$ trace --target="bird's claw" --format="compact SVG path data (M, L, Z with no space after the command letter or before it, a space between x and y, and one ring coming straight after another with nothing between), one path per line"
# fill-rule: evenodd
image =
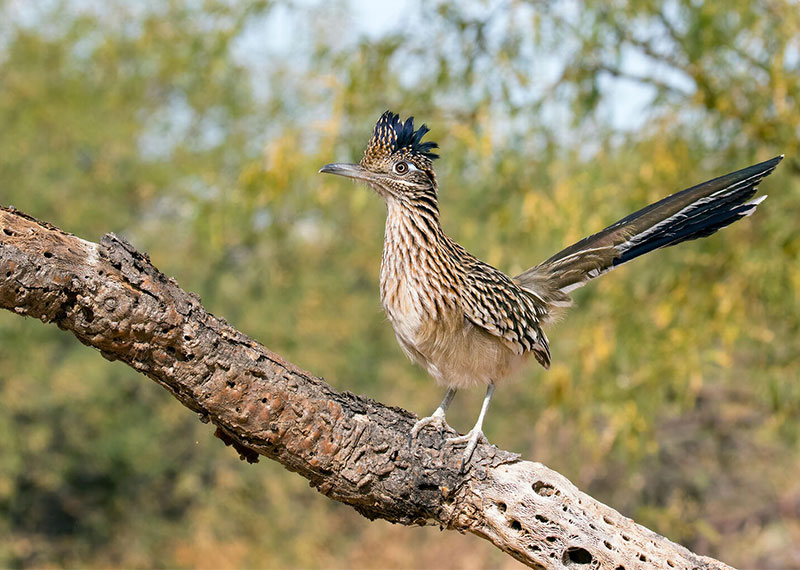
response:
M445 443L452 445L466 443L466 445L459 468L463 474L479 442L480 443L488 443L488 442L482 430L473 428L466 434L445 439ZM408 435L409 447L411 447L413 441L424 428L430 425L437 427L441 436L445 429L451 429L447 423L443 414L434 413L432 416L422 418L415 423Z
M476 448L478 443L489 443L481 429L478 430L472 429L467 434L447 439L445 443L454 444L467 443L460 465L459 470L463 473L467 464L468 464Z
M411 447L413 441L424 428L429 425L433 425L439 428L438 429L441 436L445 429L450 429L443 414L434 413L432 416L422 418L416 422L409 433L408 437L409 447Z

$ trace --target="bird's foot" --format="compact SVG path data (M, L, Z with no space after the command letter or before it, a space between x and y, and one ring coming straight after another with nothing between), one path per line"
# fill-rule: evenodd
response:
M440 413L438 409L433 415L422 418L415 423L408 436L409 446L411 446L412 442L426 426L431 425L438 428L440 435L444 432L445 429L450 429L450 428L446 421L444 413Z
M466 434L460 436L446 439L446 443L453 444L467 443L460 466L460 471L463 473L473 454L476 448L478 443L488 443L488 441L480 428L476 429L474 428Z

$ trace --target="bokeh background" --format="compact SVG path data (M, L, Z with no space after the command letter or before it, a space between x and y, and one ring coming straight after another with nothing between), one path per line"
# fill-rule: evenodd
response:
M207 309L335 386L427 414L439 403L442 391L402 354L380 308L377 286L384 218L382 201L363 187L316 173L325 162L359 159L375 120L386 108L427 123L441 146L439 173L444 228L476 255L514 275L566 245L667 194L783 152L787 158L761 188L771 195L755 215L709 239L650 254L575 293L577 309L550 331L554 364L549 373L534 367L497 393L485 428L490 441L555 468L592 495L677 542L740 567L800 568L800 161L800 4L795 1L444 2L440 0L251 2L188 0L138 2L86 0L0 0L0 200L94 242L109 230L124 236L185 288L199 293ZM369 521L309 489L305 481L269 461L245 465L167 392L119 363L111 363L54 327L2 312L0 332L0 567L366 568L514 567L518 564L476 537ZM480 405L481 391L461 392L447 417L456 428L468 430Z

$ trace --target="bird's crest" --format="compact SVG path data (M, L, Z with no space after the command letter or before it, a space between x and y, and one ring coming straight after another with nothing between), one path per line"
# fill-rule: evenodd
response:
M379 119L375 126L373 134L366 148L362 165L367 165L377 163L398 152L409 156L423 158L431 161L439 156L431 151L439 146L436 142L421 142L422 137L430 130L423 124L419 129L414 130L413 116L402 122L398 115L387 110Z

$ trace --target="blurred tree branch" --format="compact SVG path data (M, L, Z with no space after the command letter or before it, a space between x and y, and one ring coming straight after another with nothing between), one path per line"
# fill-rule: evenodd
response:
M573 564L592 564L596 567L728 568L722 563L696 554L637 524L578 490L566 478L538 463L522 461L514 454L481 444L467 475L458 474L459 452L442 446L443 438L426 432L411 448L406 437L416 417L409 412L349 393L337 393L328 384L291 364L205 310L196 295L185 291L151 265L148 258L111 233L98 244L88 242L9 207L0 209L0 307L58 325L111 360L121 360L166 388L183 404L217 427L216 435L251 463L263 454L308 479L319 492L353 507L364 516L408 525L429 524L482 536L510 555L533 567L559 568Z

